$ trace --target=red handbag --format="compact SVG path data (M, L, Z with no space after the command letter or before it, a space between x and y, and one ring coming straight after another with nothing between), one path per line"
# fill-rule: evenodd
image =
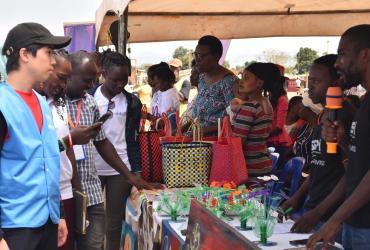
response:
M160 144L160 137L163 132L159 131L152 130L148 131L144 131L144 126L145 122L142 122L139 134L138 135L138 141L140 146L141 162L142 170L141 175L143 179L149 182L163 182L162 159L162 150ZM144 113L148 111L143 110Z
M182 133L182 129L180 121L179 112L180 111L176 111L176 113L172 113L168 115L165 112L162 116L162 120L164 121L164 135L160 139L161 144L165 143L182 142L191 142L192 138L191 137L183 136ZM169 120L172 115L176 115L176 126L177 126L175 135L172 135L172 129L170 120Z
M236 185L240 185L248 180L247 166L245 160L243 151L241 138L232 136L232 131L228 115L223 120L223 125L222 130L219 136L217 141L213 145L213 151L211 172L209 180L209 184L213 181L224 181L229 182L233 181Z

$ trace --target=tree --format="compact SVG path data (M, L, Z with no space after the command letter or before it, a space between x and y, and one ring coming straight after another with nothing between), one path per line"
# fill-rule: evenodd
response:
M228 60L225 60L223 64L224 67L228 69L230 69L230 64Z
M181 46L177 48L176 48L173 54L173 58L177 58L181 60L183 64L183 69L187 69L191 68L191 62L193 58L192 54L193 54L194 51L192 49L188 49Z
M267 50L263 51L263 55L264 61L273 63L281 65L285 65L291 60L291 56L288 54L282 51L271 49L269 50Z
M298 74L303 74L308 72L311 64L312 64L315 59L319 57L318 52L310 48L305 47L303 48L301 47L296 55L296 58L297 62L295 66L295 70L296 69Z

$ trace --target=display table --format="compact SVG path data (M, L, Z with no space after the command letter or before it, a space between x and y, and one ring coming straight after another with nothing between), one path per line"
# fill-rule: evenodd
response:
M271 246L267 247L257 246L262 249L273 250L277 250L293 248L295 247L291 245L290 246L289 241L293 240L308 239L311 234L296 234L289 231L292 226L294 222L292 221L287 221L282 224L278 223L275 228L273 235L267 240L275 242L278 244L275 246ZM188 218L185 218L184 221L176 222L172 222L169 217L161 216L154 212L154 220L162 224L162 232L165 224L167 228L168 233L168 238L172 239L171 243L177 241L174 239L179 239L180 244L181 248L177 248L179 249L183 249L186 238L185 236L181 234L181 230L185 229L187 228ZM244 237L253 242L260 240L254 235L253 230L243 231L238 230ZM230 221L225 221L227 224L236 229L236 225L237 226L241 225L238 218L234 218ZM171 248L161 248L164 249L169 249ZM163 232L162 234L162 241L163 239ZM172 247L171 249L178 249Z
M190 219L187 217L179 217L178 222L172 222L169 216L160 215L154 210L159 203L154 199L158 192L149 191L139 192L134 190L127 202L125 227L127 232L132 234L132 232L136 235L131 237L131 241L128 245L127 241L123 249L142 249L146 250L157 249L164 249L179 250L187 249L185 244L188 239L180 232L187 229L189 220L194 221L194 216L190 215ZM287 221L283 223L279 223L275 226L273 235L267 241L277 242L276 246L262 246L253 244L253 249L281 250L282 249L303 249L291 245L288 241L306 239L311 235L309 234L301 234L289 233L294 221ZM229 235L224 239L229 239L231 235L237 235L236 240L244 240L250 242L255 242L259 240L255 235L252 230L246 231L237 230L236 227L240 225L239 218L235 217L229 220L221 220L228 225ZM202 238L220 236L226 232L215 231L211 236L202 236ZM222 221L215 217L209 219L210 223L201 222L204 224L216 224L216 220ZM123 239L127 239L128 235L122 235ZM216 225L217 229L219 229L220 225ZM212 231L212 227L206 230ZM198 217L195 220L198 221Z

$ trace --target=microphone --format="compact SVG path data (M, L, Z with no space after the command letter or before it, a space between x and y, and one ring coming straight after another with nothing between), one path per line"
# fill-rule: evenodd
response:
M326 108L328 112L327 114L328 120L332 121L336 121L338 117L337 118L337 114L338 110L342 108L343 100L343 92L341 88L339 87L330 87L327 89L326 98L326 104L325 108ZM337 151L337 142L330 142L326 141L327 147L327 153L332 154L336 153Z

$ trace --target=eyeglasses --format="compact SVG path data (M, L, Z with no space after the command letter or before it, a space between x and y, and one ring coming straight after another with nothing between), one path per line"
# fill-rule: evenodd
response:
M193 55L193 57L198 58L196 59L202 60L210 54L211 53L202 53L194 52Z

